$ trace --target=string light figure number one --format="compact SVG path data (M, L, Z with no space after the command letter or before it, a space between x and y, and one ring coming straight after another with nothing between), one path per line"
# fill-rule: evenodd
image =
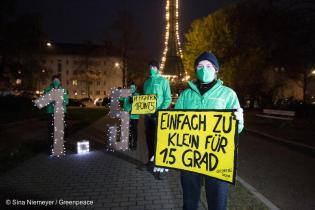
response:
M64 109L63 105L64 97L64 90L62 89L52 89L51 91L34 101L35 105L40 109L44 107L45 107L51 103L54 103L54 133L53 135L54 139L54 143L52 151L52 156L58 156L63 155L65 154L64 143Z
M127 150L128 148L129 136L129 122L130 118L129 113L124 111L120 111L119 100L119 98L124 97L128 97L132 95L130 89L112 89L109 116L112 118L116 118L120 120L121 121L120 125L120 129L116 125L114 126L110 126L109 129L109 145L110 149L117 150ZM119 135L117 135L120 130L120 140L121 141L118 141L117 136Z

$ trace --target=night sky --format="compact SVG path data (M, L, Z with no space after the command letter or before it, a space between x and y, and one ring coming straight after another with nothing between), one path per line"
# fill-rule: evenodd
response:
M160 59L163 47L163 41L165 22L165 0L26 0L19 0L17 3L17 15L25 13L41 13L44 19L44 30L51 39L52 42L81 43L85 41L90 41L93 43L101 44L106 38L106 32L110 26L116 13L121 10L126 9L133 15L136 26L143 36L143 43L150 54L149 56L156 59ZM203 17L207 15L212 11L236 0L179 0L180 28L180 40L184 43L184 35L189 29L191 23L194 19Z

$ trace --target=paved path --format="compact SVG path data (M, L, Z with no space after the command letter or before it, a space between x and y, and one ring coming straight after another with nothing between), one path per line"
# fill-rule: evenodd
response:
M38 155L22 164L18 167L0 176L0 209L32 209L37 206L31 205L27 202L34 202L41 206L37 209L139 209L182 209L182 195L179 180L179 173L173 170L166 176L165 180L160 181L156 180L149 172L137 170L137 166L142 162L146 155L144 142L139 142L138 150L134 152L114 153L109 153L104 150L94 151L84 155L71 154L58 158L54 158L48 157L43 154ZM100 130L104 129L104 119L101 119L90 127L73 137L78 140L85 138L84 134L88 133L93 130ZM88 135L92 138L98 139L99 143L105 140L100 137ZM5 201L11 204L6 206ZM75 201L70 204L70 201ZM44 208L43 205L48 205ZM79 203L81 201L86 203Z

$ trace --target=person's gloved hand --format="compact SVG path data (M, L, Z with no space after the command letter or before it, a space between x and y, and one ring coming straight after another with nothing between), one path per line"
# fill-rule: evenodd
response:
M170 170L163 168L154 166L153 171L154 172L159 172L162 173L167 172ZM152 162L153 162L155 157L153 155L150 160Z
M234 106L233 108L237 110L234 112L236 120L238 121L238 133L242 133L240 132L242 131L244 127L244 123L243 110L241 107Z
M244 121L243 114L243 109L241 107L237 107L235 106L232 108L237 110L234 112L234 113L236 117L236 120L243 122Z

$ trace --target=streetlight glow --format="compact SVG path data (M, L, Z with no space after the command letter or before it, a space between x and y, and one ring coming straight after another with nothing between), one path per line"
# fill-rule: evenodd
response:
M46 45L47 47L51 47L53 45L49 42L47 42Z

